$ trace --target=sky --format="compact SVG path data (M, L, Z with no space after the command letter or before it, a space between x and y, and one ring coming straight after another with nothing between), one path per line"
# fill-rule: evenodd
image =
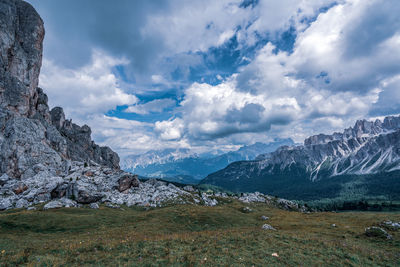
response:
M290 138L300 143L309 135L339 131L354 124L357 119L369 119L400 113L400 1L395 0L217 0L160 0L144 1L117 0L29 0L44 20L46 31L42 66L39 83L49 97L49 105L63 107L67 117L79 124L88 124L92 129L92 136L96 142L109 146L123 156L167 148L188 148L198 153L227 151L256 142L269 142L277 138Z

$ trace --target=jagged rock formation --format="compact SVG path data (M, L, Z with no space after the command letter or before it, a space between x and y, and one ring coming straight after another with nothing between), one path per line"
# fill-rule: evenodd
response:
M42 58L42 44L44 36L43 21L30 4L17 0L0 0L0 145L1 149L0 156L0 173L5 173L11 177L21 179L28 178L36 174L35 169L36 164L42 164L53 174L58 175L67 170L71 160L87 162L91 161L117 169L119 168L119 159L117 154L107 147L100 147L93 142L90 137L91 131L87 125L81 127L66 119L61 108L54 108L50 113L47 101L47 97L41 88L37 87Z
M335 177L348 176L359 176L366 175L385 176L389 173L400 170L400 117L389 116L382 121L378 120L371 122L364 120L357 121L354 126L347 129L342 133L335 133L331 135L320 134L307 138L302 146L283 146L274 152L258 156L254 161L246 161L236 162L221 170L207 177L201 182L221 186L235 191L270 190L287 197L304 195L306 188L312 188L316 191L320 189L310 185L310 181L318 182L321 187L331 183L331 190L327 186L325 194L329 191L340 190L341 185L333 182Z
M276 151L268 155L262 155L257 158L262 168L266 168L279 165L280 169L290 168L293 163L303 165L312 180L316 180L320 178L346 174L368 174L382 172L388 172L400 169L400 117L388 116L383 121L377 120L373 122L365 120L360 120L356 122L354 126L344 130L344 133L335 133L331 135L326 135L322 134L309 137L304 142L304 146L290 147L283 147Z
M43 21L31 5L20 0L0 0L0 169L2 200L15 207L17 201L30 201L34 203L50 200L52 188L62 181L62 177L67 177L74 162L84 162L89 165L98 164L111 168L111 173L119 173L119 156L109 148L96 145L91 139L91 129L86 125L81 127L66 119L61 107L57 107L49 111L47 95L38 86L39 73L41 67L44 32ZM27 198L19 197L26 194Z

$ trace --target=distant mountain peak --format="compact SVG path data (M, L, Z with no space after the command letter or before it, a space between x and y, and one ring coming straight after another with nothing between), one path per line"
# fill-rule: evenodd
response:
M177 182L176 178L184 176L188 179L188 177L193 177L195 183L209 174L225 167L232 162L242 160L251 160L255 159L257 155L268 152L272 152L282 145L292 145L295 143L290 139L275 139L274 142L268 143L257 142L253 144L240 147L238 150L225 153L221 153L217 155L203 154L200 155L191 151L190 149L176 149L152 150L140 155L131 155L122 159L121 168L127 171L138 174L142 176L170 179Z
M202 182L237 190L245 188L253 188L261 191L263 190L255 185L263 185L266 189L280 179L292 179L297 176L303 183L305 179L313 181L346 175L369 175L400 170L400 116L389 116L380 121L358 120L353 126L346 129L341 133L333 133L332 135L320 134L309 137L304 141L304 145L290 146L282 146L274 152L258 156L254 161L232 163L224 169L208 176Z
M354 126L346 129L341 133L336 132L331 135L321 134L311 136L305 139L304 145L311 145L324 144L336 140L341 140L341 141L353 138L369 137L377 135L383 133L392 131L400 128L400 116L389 116L384 118L383 122L377 118L375 121L361 120L357 120Z

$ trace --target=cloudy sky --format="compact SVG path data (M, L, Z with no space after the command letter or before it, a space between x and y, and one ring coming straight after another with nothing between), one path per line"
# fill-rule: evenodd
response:
M394 0L279 0L173 0L169 1L91 0L29 0L43 18L46 30L43 62L40 84L49 96L51 106L63 106L67 117L80 124L86 123L92 127L94 140L108 145L121 154L140 153L152 149L175 148L191 148L197 152L230 150L244 144L251 144L257 141L268 142L277 137L285 138L290 137L299 142L309 135L322 132L329 133L353 125L355 120L400 113L400 1Z

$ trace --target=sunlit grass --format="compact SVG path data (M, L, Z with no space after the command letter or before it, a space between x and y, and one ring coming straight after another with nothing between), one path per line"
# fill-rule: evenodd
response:
M182 205L147 210L139 208L112 209L104 207L98 210L84 209L64 209L44 211L9 211L0 213L0 261L3 266L23 265L40 266L63 265L130 266L134 265L153 266L321 266L336 266L340 265L355 266L400 266L400 232L389 232L394 236L393 241L366 237L363 233L365 227L376 224L385 219L400 221L400 213L317 213L305 214L280 210L263 204L248 205L255 211L246 214L241 211L245 204L234 201L221 206L213 207ZM278 231L267 231L260 229L263 223L272 224ZM271 218L267 221L261 221L261 214Z

